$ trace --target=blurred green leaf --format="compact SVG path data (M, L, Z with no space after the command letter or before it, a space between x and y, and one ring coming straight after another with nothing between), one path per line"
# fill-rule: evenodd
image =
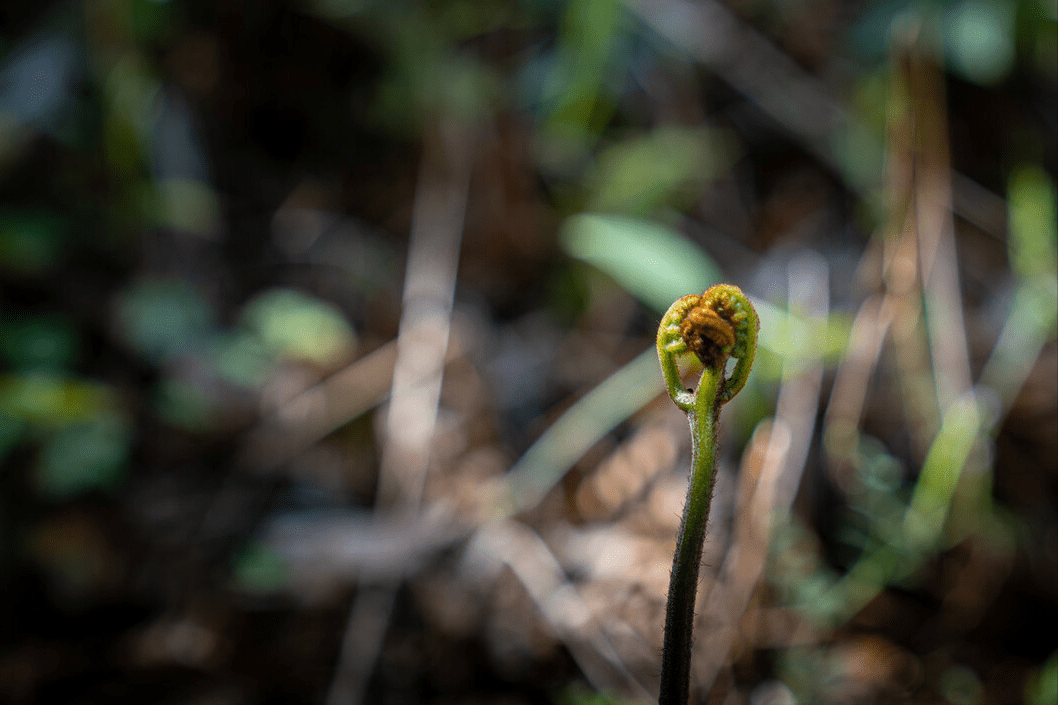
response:
M157 120L158 99L161 86L148 61L137 52L125 52L110 64L103 83L106 111L104 115L104 149L110 166L130 183L141 181L146 160L152 149L152 133Z
M267 350L276 355L296 358L322 364L331 363L349 353L355 343L355 335L341 312L333 305L289 289L277 289L262 294L249 304L244 313L244 321L247 328L258 336Z
M219 218L220 207L215 194L208 184L193 179L171 178L154 183L159 203L156 212L159 217L159 224L204 236L211 236L216 229Z
M1025 698L1027 705L1055 705L1058 701L1058 651L1054 651L1040 670L1030 678L1025 687Z
M22 438L26 425L23 419L11 415L3 411L0 411L0 461L6 456Z
M119 303L119 316L123 333L135 349L149 357L162 360L195 348L207 339L213 328L213 310L210 303L199 289L189 282L178 280L165 280L147 279L134 284L122 297Z
M22 375L6 374L0 376L0 413L44 429L60 428L91 420L102 414L109 413L119 407L112 391L104 385L50 374L34 373Z
M1004 78L1013 66L1015 57L1015 21L1016 4L1007 0L964 0L950 6L944 16L944 39L950 63L953 69L971 81L984 85L994 84Z
M624 289L656 311L665 311L672 302L689 293L698 293L721 280L720 270L702 249L670 228L650 221L615 215L581 214L566 219L560 231L560 243L567 254L595 266L611 277ZM762 347L779 356L783 364L794 364L786 373L796 371L796 365L819 358L835 360L845 348L851 324L847 315L836 314L821 322L808 321L760 299L752 298L761 324L758 346L758 358ZM772 365L765 359L755 365L755 375L770 371L772 378L779 378L783 373L782 365Z
M131 439L131 431L126 419L108 413L85 423L66 427L45 440L41 449L36 476L38 486L44 495L57 499L64 499L86 491L112 489L122 481L124 464L128 455Z
M66 318L56 315L31 316L23 320L0 320L0 353L13 368L28 371L37 370L59 372L71 366L77 354L77 332Z
M61 217L48 213L23 212L0 214L0 267L21 275L39 275L45 273L55 266L60 258L66 235L66 223Z
M538 81L543 125L536 135L535 151L538 163L549 172L576 177L603 128L613 116L616 100L606 85L615 68L618 45L624 36L625 8L616 0L574 0L565 4L561 26L553 53L546 58L546 77Z
M155 401L160 417L169 423L193 431L202 431L210 426L215 413L213 399L202 390L182 380L170 378L165 378L161 384Z
M255 333L245 330L236 330L221 337L215 342L212 352L212 360L216 373L227 382L244 387L254 387L265 381L274 366L275 357Z
M380 129L420 135L425 121L441 115L471 120L490 110L492 105L504 94L500 78L493 67L469 54L457 50L453 45L462 40L464 13L442 13L443 17L435 17L427 11L403 14L397 27L391 25L392 17L382 22L385 42L391 65L365 111ZM378 36L372 36L370 41L378 41Z
M620 212L632 215L648 215L664 205L670 204L679 207L693 202L704 184L727 171L734 161L733 135L707 128L660 127L635 138L610 147L600 155L598 171L593 188L590 209L596 211Z
M620 23L624 16L621 4L615 0L574 0L567 3L557 44L556 59L547 91L552 97L549 113L553 122L588 130L600 127L609 116L610 110L599 98L600 87L612 58L615 43L620 31Z
M764 379L777 379L784 375L795 374L802 365L816 360L835 361L844 352L851 328L851 320L848 315L840 312L832 314L824 320L809 320L754 297L752 301L760 320L758 348L763 347L780 358L782 366L769 365L765 358L765 366L758 371ZM758 374L757 363L753 374Z
M127 18L128 26L132 33L139 42L146 42L169 33L174 29L173 16L173 2L154 0L126 0Z
M719 268L701 249L670 228L653 222L615 215L581 214L566 219L560 234L562 248L572 257L586 261L604 271L626 290L656 311L665 311L674 301L687 294L701 292L720 280Z

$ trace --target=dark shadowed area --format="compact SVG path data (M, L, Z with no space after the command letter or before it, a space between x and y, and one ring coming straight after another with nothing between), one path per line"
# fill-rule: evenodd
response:
M0 2L0 703L15 705L617 705L657 700L665 595L690 461L687 421L665 394L654 345L659 318L674 300L726 280L750 295L762 322L750 383L722 412L718 472L697 601L691 702L713 705L1055 705L1058 701L1058 330L1058 6L1054 0L85 0Z

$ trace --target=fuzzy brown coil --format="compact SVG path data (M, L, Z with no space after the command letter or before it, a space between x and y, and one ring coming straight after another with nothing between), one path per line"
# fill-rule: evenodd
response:
M679 333L690 351L696 354L703 365L713 368L719 367L730 353L736 342L735 329L715 311L705 305L699 304L691 309L679 326Z

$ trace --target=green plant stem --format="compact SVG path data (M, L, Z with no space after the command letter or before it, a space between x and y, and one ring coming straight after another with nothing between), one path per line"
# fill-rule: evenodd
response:
M666 388L673 402L688 415L692 439L691 475L674 557L667 603L659 705L685 705L688 699L694 614L700 566L712 496L720 408L745 386L754 358L759 321L752 304L737 287L720 283L700 295L688 295L673 303L660 322L657 339L657 350ZM702 373L696 390L685 390L681 382L676 356L694 354L702 365ZM724 377L729 357L737 359L729 378Z
M716 402L721 380L720 374L708 369L703 374L696 393L694 407L688 414L692 437L691 475L674 556L667 602L659 705L682 705L688 701L690 658L694 614L701 559L712 496L716 450L716 433L720 406Z

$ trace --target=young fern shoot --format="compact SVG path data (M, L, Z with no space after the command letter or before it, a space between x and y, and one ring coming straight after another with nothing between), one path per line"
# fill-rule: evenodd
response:
M686 705L689 691L692 629L699 571L713 488L719 414L721 406L735 396L746 384L754 358L759 321L752 304L737 286L719 283L700 295L685 295L670 307L660 322L657 337L657 349L667 391L676 405L687 414L691 430L692 448L690 481L674 557L667 603L659 705ZM676 360L678 356L689 353L698 357L703 369L697 389L683 389ZM731 375L725 377L728 358L736 359Z

